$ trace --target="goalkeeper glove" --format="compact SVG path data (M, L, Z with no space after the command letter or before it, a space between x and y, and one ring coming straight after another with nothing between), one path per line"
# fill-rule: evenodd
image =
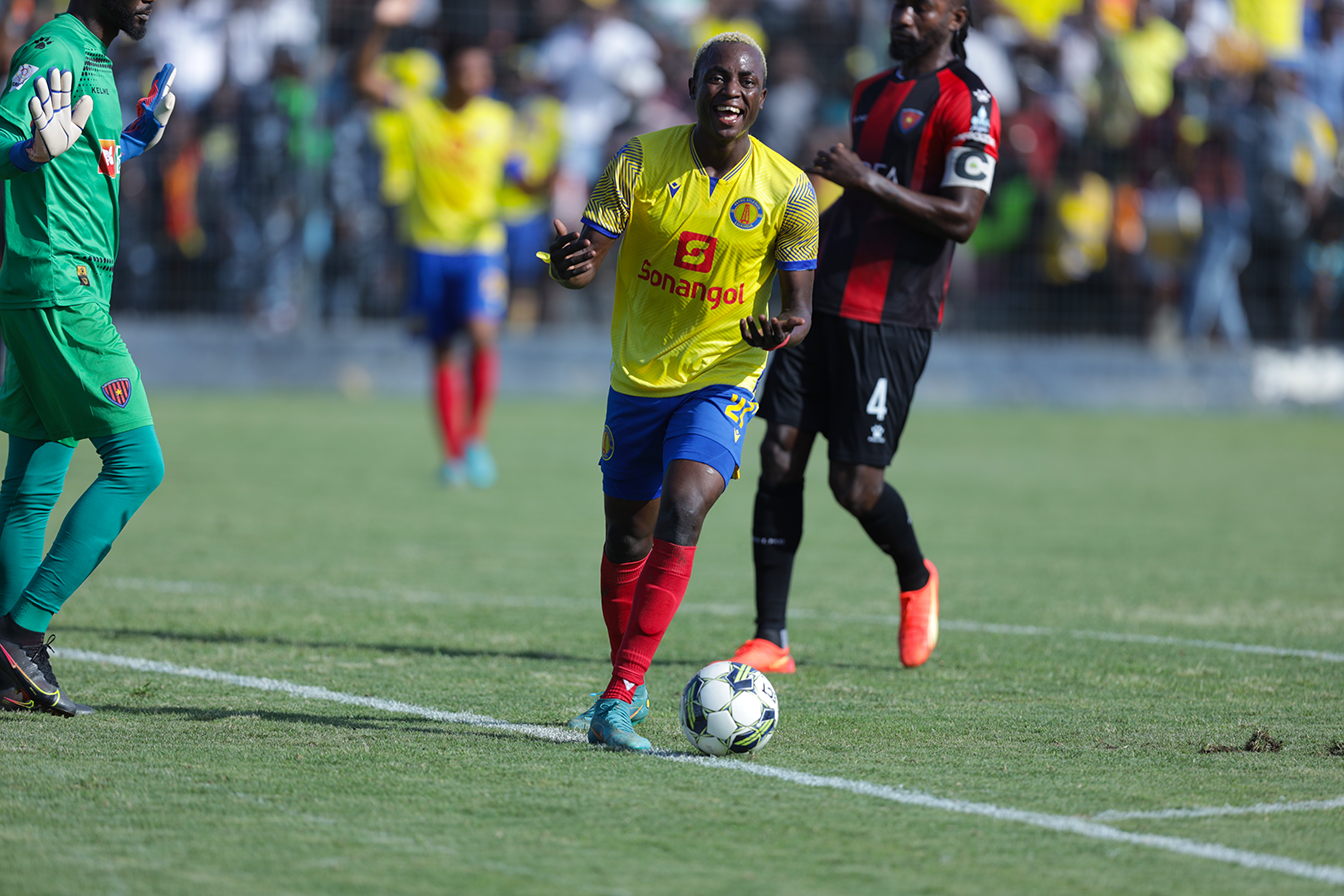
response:
M33 136L28 140L14 145L10 151L10 160L22 170L31 171L67 151L81 136L93 107L91 96L82 96L72 108L69 102L74 72L51 68L47 78L37 77L34 82L35 96L29 99Z
M167 63L154 78L149 95L139 100L136 107L138 115L121 134L123 159L134 158L158 142L174 108L175 96L170 92L175 73L175 66Z

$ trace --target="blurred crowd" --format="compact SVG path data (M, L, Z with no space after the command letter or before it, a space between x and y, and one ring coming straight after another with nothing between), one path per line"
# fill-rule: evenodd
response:
M1339 135L1344 134L1344 0L974 0L968 62L994 92L1004 117L1000 165L982 224L957 257L945 328L980 333L1094 334L1147 339L1159 347L1344 340L1344 192ZM127 114L163 61L177 64L177 111L158 148L122 170L122 235L113 310L238 315L271 332L398 315L404 296L395 210L407 187L395 163L397 121L356 96L351 64L369 28L371 3L336 0L157 0L147 39L115 41L112 53ZM848 135L849 94L855 81L885 67L889 0L421 0L413 27L400 29L380 65L408 89L439 90L443 68L434 53L445 38L482 43L494 53L497 96L517 110L519 159L549 189L504 197L511 238L511 327L604 321L606 311L552 289L533 253L546 244L552 214L573 225L606 159L629 135L694 120L685 85L695 47L719 30L745 30L767 50L769 98L753 134L799 164ZM8 0L1 36L5 58L58 9L47 0ZM820 181L822 204L834 194Z

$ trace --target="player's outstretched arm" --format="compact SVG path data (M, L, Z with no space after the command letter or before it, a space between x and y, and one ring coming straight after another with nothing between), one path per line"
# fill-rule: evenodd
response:
M401 97L395 81L378 70L377 59L386 46L391 30L411 24L418 10L420 0L378 0L373 7L373 21L354 61L353 82L358 92L368 98L386 105L397 105Z
M82 134L93 107L93 99L87 95L80 97L72 108L70 99L74 72L52 68L46 78L38 76L34 80L34 95L28 102L33 134L29 140L16 144L11 148L10 159L19 169L31 171L59 156L75 144Z
M756 317L747 317L739 320L743 340L750 345L770 351L801 342L810 330L812 314L812 289L815 272L811 270L779 271L782 300L781 315L773 318L763 314Z
M553 219L556 235L548 248L550 273L552 279L571 289L583 288L592 281L608 252L617 240L585 225L581 232L569 231L561 220Z
M122 153L124 159L134 158L155 145L161 138L175 105L175 98L170 89L175 76L175 67L171 64L165 64L155 77L148 95L137 102L138 115L122 133Z
M880 204L909 224L927 233L958 242L969 240L978 222L988 194L982 190L971 187L946 187L938 194L923 193L900 185L879 174L863 163L857 154L842 144L836 144L829 149L818 151L812 165L804 170L827 179L847 190L860 190L872 194Z

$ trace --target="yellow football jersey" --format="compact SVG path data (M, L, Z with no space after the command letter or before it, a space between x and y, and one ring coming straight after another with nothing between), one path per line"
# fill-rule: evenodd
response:
M414 164L414 187L403 208L405 234L414 248L437 253L495 252L503 249L506 234L499 218L499 197L510 149L513 113L507 105L486 97L474 97L459 111L450 110L437 100L424 97L408 97L401 105L407 119L409 148Z
M816 196L804 172L752 137L747 157L722 177L710 179L690 143L693 125L683 125L633 138L608 164L585 209L583 222L606 235L624 237L619 251L612 329L612 387L623 394L659 397L684 394L709 385L743 386L754 390L768 354L742 341L739 319L766 312L775 271L815 269L819 234Z

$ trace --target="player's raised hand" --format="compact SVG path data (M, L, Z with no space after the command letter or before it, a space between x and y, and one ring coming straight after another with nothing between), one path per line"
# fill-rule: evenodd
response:
M175 106L175 98L170 89L175 76L175 67L171 64L165 64L155 77L148 95L138 101L136 108L138 115L122 133L122 144L123 158L134 158L158 142Z
M569 231L561 220L557 218L552 220L556 235L548 248L552 278L562 282L567 282L593 269L592 259L596 255L590 241L582 238L579 232Z
M54 159L69 149L81 136L93 107L92 97L83 95L72 109L70 99L74 72L51 68L47 78L37 77L34 81L34 96L29 99L29 109L32 120L32 143L29 154L32 161L41 164Z
M789 342L792 332L799 327L803 327L808 323L803 317L794 316L775 318L762 314L755 317L745 317L740 320L740 327L743 340L752 346L770 351L781 348Z
M378 0L374 7L373 16L376 24L390 28L401 27L410 24L418 10L420 0Z

